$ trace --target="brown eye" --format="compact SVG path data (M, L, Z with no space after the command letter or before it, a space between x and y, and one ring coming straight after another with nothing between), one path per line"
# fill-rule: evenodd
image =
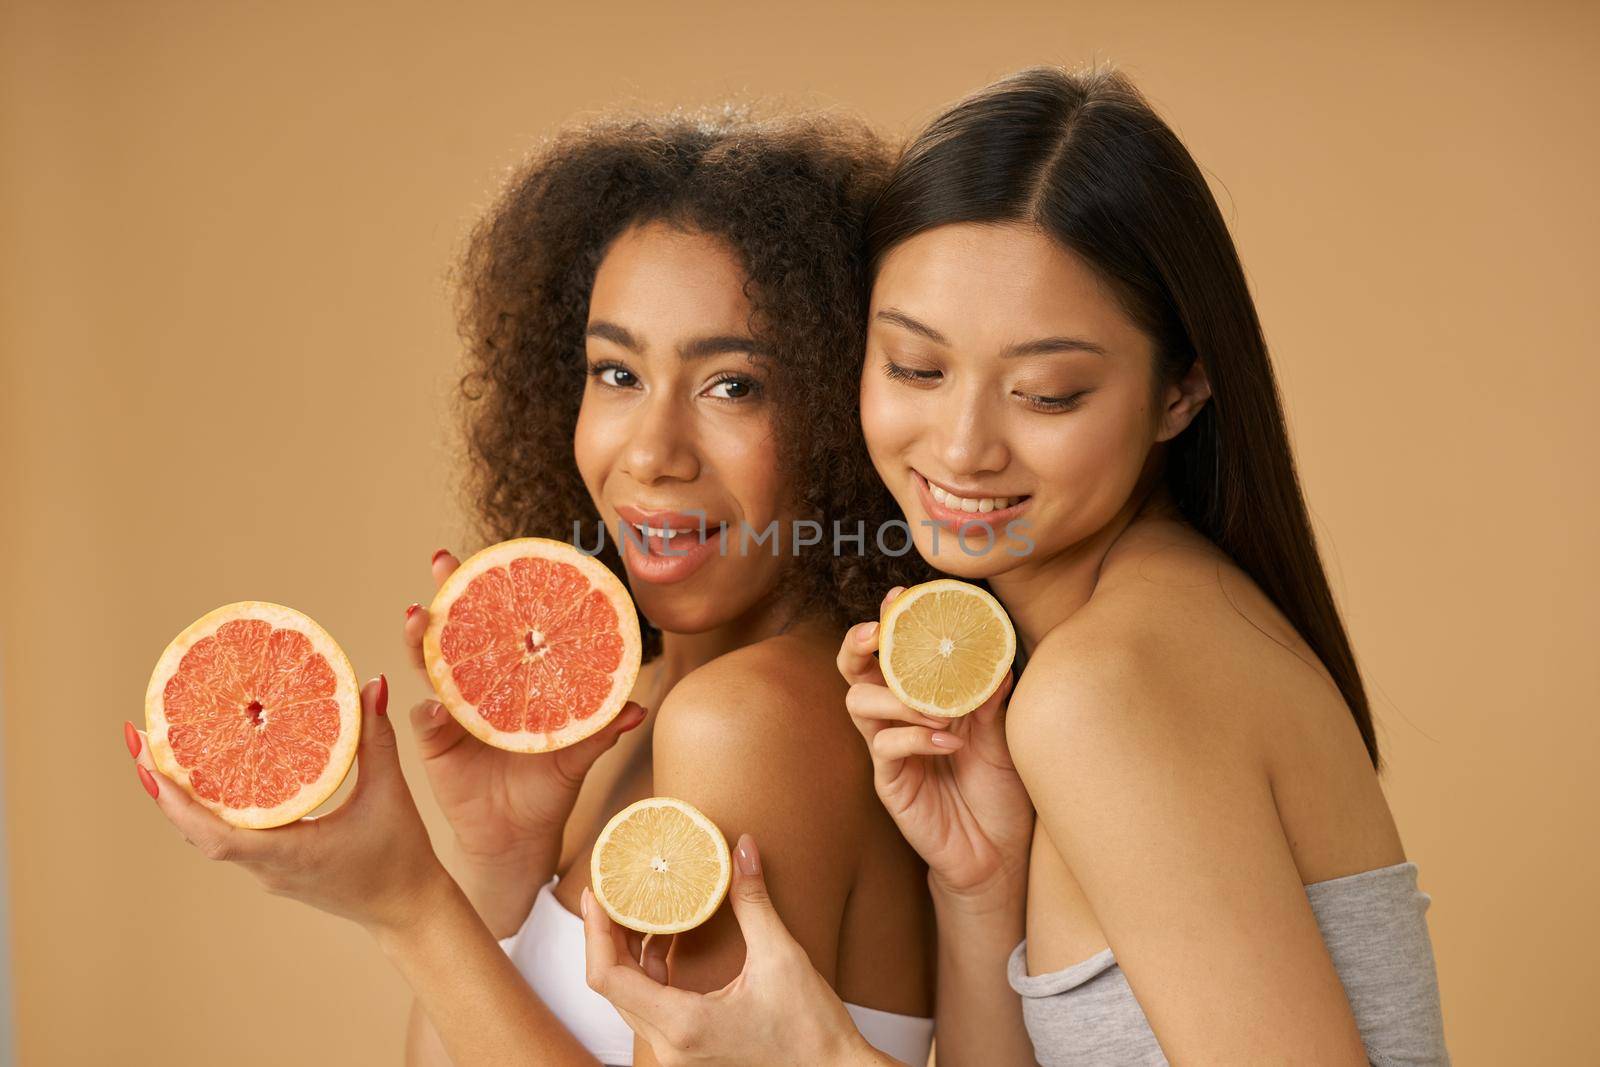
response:
M638 385L638 378L631 371L619 364L613 363L603 363L590 366L590 376L604 385L612 388L631 389Z
M760 390L759 383L749 378L731 375L716 380L707 388L707 395L717 399L738 400L748 399L758 394Z

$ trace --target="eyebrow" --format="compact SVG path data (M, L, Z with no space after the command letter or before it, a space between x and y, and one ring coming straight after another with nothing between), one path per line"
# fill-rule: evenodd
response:
M680 346L678 352L682 359L691 360L732 353L756 357L767 355L766 351L754 338L737 335L710 335L695 338ZM609 341L637 354L643 354L644 346L627 328L606 320L597 320L590 323L586 330L586 336Z
M1086 352L1103 356L1107 354L1105 347L1086 339L1068 336L1051 336L1008 345L1001 353L1002 358L1006 358L1063 352ZM879 310L874 318L907 330L937 344L948 347L950 343L946 337L931 326L896 309Z

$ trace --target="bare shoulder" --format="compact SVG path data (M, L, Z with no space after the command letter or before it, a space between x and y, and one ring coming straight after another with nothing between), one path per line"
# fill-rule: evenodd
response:
M1164 523L1123 546L1109 559L1091 600L1041 641L1020 679L1008 714L1008 733L1030 745L1069 735L1077 753L1091 755L1095 741L1135 743L1158 752L1168 747L1190 753L1209 752L1230 762L1261 766L1273 731L1298 717L1320 717L1339 724L1350 716L1325 669L1279 610L1235 563L1197 532Z
M843 708L847 685L839 675L825 641L785 633L722 655L685 676L664 699L654 728L655 764L697 768L732 787L737 782L772 796L777 785L800 790L819 800L841 799L848 794L846 786L866 779L869 760Z

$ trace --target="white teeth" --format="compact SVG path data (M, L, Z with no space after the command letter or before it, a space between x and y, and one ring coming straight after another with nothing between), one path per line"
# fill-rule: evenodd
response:
M642 537L651 537L670 538L692 531L682 530L676 530L665 528L655 528L648 525L635 523L633 527L640 532Z
M929 481L930 495L939 503L951 509L971 513L985 513L1004 509L1013 506L1023 498L1017 497L983 498L963 498L947 492Z

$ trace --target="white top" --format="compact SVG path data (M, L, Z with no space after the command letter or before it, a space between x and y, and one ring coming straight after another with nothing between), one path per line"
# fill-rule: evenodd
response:
M590 1053L609 1067L633 1067L634 1034L611 1003L587 986L583 919L566 910L553 895L554 878L540 889L529 915L517 933L498 942L543 1002ZM914 1067L926 1066L933 1035L933 1020L848 1004L844 1005L864 1038L874 1047Z

